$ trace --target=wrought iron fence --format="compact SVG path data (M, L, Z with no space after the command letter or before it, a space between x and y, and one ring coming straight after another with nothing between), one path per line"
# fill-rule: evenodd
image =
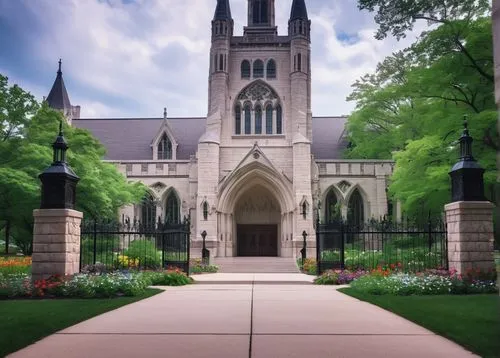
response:
M318 275L329 269L363 269L370 270L382 266L397 267L403 271L419 271L427 269L447 268L447 250L446 227L445 223L439 220L429 221L425 224L418 225L408 220L398 223L387 221L371 221L358 226L342 221L325 224L317 223L316 234Z
M186 218L183 223L178 224L164 223L160 222L147 224L143 224L137 221L131 222L84 221L81 226L80 269L92 269L98 266L105 270L128 269L155 269L173 267L179 268L188 273L189 269L190 235L190 221Z

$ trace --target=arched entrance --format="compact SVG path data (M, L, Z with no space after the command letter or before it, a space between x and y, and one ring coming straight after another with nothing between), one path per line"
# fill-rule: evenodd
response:
M279 252L279 237L281 221L281 209L279 204L274 195L263 185L257 184L247 189L237 200L234 211L236 230L236 256L278 256Z

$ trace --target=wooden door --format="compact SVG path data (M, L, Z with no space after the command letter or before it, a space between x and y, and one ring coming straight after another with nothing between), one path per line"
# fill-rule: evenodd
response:
M278 256L277 239L277 225L237 225L237 256Z

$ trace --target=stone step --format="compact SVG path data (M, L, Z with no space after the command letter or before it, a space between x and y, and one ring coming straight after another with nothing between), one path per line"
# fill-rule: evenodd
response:
M194 275L191 276L196 284L227 285L305 285L311 285L315 277L313 276L307 275L300 273L254 273L256 274L248 273L206 273L208 274Z
M300 272L293 258L269 257L216 257L212 262L219 267L219 273L298 273Z

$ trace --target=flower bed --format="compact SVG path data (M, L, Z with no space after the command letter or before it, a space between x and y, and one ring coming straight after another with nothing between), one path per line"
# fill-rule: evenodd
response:
M467 294L494 293L498 292L496 280L496 272L492 270L487 272L476 270L470 270L462 275L458 275L455 270L450 271L444 270L428 270L418 273L405 273L400 270L400 266L395 264L384 267L380 266L371 271L357 270L358 271L342 270L328 270L313 281L317 284L326 285L338 285L351 283L351 287L355 290L368 294L377 295L426 295L449 294Z
M218 266L214 265L208 264L203 263L201 258L190 259L190 265L189 269L191 274L211 273L215 273L218 272Z
M360 270L355 271L345 270L328 270L314 280L314 284L327 285L337 285L348 284L361 277L370 273L368 271Z
M31 269L31 263L32 265L31 257L6 257L4 258L0 257L0 275L7 275L25 273L29 273Z
M431 270L420 273L413 274L398 272L394 272L386 274L387 271L377 272L362 277L352 282L351 287L355 290L365 293L375 295L428 295L451 294L467 294L494 293L498 292L495 277L495 272L470 271L463 275L459 275L454 271Z
M44 280L38 280L32 284L30 275L23 273L18 273L7 275L0 275L0 299L13 298L69 297L92 298L130 296L137 296L143 294L148 286L162 285L163 286L176 286L190 284L193 280L179 270L175 270L143 272L119 272L103 274L80 274L65 277L61 276L54 276Z

